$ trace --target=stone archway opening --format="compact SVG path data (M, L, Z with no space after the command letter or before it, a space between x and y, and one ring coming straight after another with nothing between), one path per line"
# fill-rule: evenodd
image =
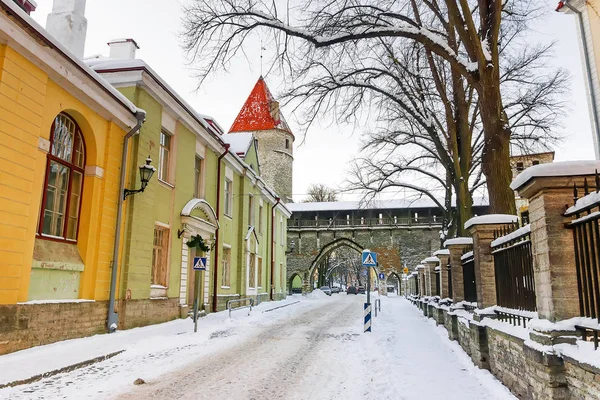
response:
M395 295L400 296L402 293L402 278L397 272L392 272L387 276L386 281L386 291L388 295Z
M298 273L294 273L289 279L288 283L289 293L290 295L295 294L301 294L303 290L303 281L302 276Z

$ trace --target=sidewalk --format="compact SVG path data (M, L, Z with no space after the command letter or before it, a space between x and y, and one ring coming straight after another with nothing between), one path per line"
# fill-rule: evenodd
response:
M192 345L207 341L213 333L221 329L241 324L249 309L232 312L232 320L229 320L227 311L210 314L198 321L198 333L193 333L193 321L189 318L184 320L180 319L165 323L106 334L58 342L47 345L39 346L0 356L0 388L28 383L53 375L83 367L116 356L125 351L142 352L149 349L153 351L169 349L183 344ZM302 296L289 296L286 300L275 302L264 302L253 308L251 320L256 321L272 313L263 313L274 308L294 303L302 299ZM291 306L283 309L295 308Z

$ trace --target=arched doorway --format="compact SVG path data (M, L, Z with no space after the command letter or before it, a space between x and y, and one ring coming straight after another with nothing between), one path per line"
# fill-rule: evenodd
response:
M303 284L303 280L301 275L297 273L294 273L289 279L288 286L289 290L289 294L301 294L302 292Z
M398 296L402 294L402 277L398 274L396 272L392 272L387 276L386 283L386 290L388 295L392 294L393 295L398 295Z

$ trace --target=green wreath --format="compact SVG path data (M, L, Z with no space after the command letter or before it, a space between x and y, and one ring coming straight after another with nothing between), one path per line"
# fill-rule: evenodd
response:
M210 247L205 243L203 238L199 235L194 235L196 236L192 236L190 240L186 243L188 247L194 247L204 252L206 252L210 251Z

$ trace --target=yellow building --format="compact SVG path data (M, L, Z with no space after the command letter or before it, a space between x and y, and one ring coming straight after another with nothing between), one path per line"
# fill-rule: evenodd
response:
M24 1L0 0L0 149L0 326L0 354L43 343L105 331L118 207L120 195L121 160L125 135L138 128L144 116L134 105L81 62L78 57L62 46L28 16Z
M558 2L557 11L573 15L577 20L578 33L579 39L587 93L591 127L592 128L596 159L600 159L600 93L599 72L598 68L600 65L600 0L566 0Z

